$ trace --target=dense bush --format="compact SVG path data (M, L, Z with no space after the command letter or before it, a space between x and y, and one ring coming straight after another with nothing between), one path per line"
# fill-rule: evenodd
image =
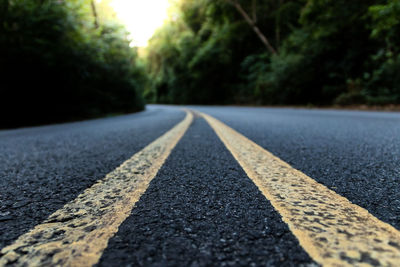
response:
M129 45L126 34L122 28L114 24L95 25L94 18L90 14L90 3L82 0L0 0L0 68L1 78L0 82L1 92L0 108L1 114L1 127L10 127L86 118L112 113L128 112L142 109L144 104L141 95L141 89L145 81L145 74L137 59L137 54Z
M380 45L376 47L375 52L371 57L372 71L365 73L364 79L366 87L364 93L369 104L377 104L400 103L400 43L400 0L388 0L384 4L371 6L369 10L369 14L372 18L371 31L371 37L375 40L380 42Z
M178 11L166 25L151 40L148 55L148 62L153 82L146 88L146 95L149 101L169 103L224 104L230 103L251 104L329 105L334 104L400 104L399 73L400 59L399 55L400 33L400 0L368 0L360 1L326 0L183 0L177 6ZM252 29L256 25L271 47ZM246 12L248 19L241 15ZM249 26L249 19L254 23Z

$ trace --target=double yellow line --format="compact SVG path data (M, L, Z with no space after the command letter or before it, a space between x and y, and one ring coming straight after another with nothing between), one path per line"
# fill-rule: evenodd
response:
M307 253L317 262L325 266L400 266L400 233L396 229L372 216L368 211L352 203L289 165L223 123L208 115L201 114L263 194L280 214ZM98 262L111 237L117 232L120 224L130 215L131 211L173 149L189 127L193 119L192 113L187 111L186 118L172 129L125 162L118 168L48 218L45 222L19 238L13 244L1 250L0 266L11 264L17 266L39 266L48 265L71 266L92 266Z
M325 266L400 266L400 233L396 229L374 217L366 210L352 203L348 200L292 167L253 142L216 119L204 114L204 117L248 175L280 214L307 253L317 262Z

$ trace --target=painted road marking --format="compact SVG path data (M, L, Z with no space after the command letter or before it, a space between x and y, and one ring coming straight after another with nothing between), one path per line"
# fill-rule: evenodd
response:
M400 266L400 232L393 227L381 221L372 215L366 210L352 203L348 200L292 167L258 145L216 119L203 113L203 116L248 175L280 214L307 253L317 262L325 266Z
M21 236L11 245L1 249L0 267L10 264L14 266L92 266L98 262L111 237L117 232L120 225L130 214L135 204L146 190L150 182L155 176L173 149L189 127L193 119L192 113L188 111L185 119L169 131L146 147L94 185L87 189L74 200L67 204L61 209L52 214L44 223L37 226L29 232Z

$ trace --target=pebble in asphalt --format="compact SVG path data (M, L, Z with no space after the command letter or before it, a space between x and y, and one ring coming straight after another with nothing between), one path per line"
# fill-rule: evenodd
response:
M100 261L99 266L208 266L212 265L227 266L299 266L314 263L300 246L280 217L263 195L247 176L216 135L203 119L196 119L186 134L171 154L133 210L131 215L120 227L119 231L111 240Z

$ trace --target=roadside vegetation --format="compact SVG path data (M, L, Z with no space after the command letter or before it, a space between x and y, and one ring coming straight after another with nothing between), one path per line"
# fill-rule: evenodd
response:
M113 20L113 13L107 6L107 1L94 5L94 1L82 0L0 0L0 105L1 127L12 127L97 117L112 113L121 113L137 111L145 108L142 94L146 79L145 69L138 58L137 51L129 46L126 30Z
M155 35L151 40L147 51L147 59L150 81L145 91L145 96L148 101L158 103L191 104L250 104L273 105L351 105L358 104L377 105L400 104L400 0L368 0L356 1L334 0L183 0L177 2L170 20Z
M110 0L0 0L0 114L2 128L66 121L137 111L144 109L144 99L151 103L192 104L296 105L328 106L333 105L400 105L400 0L175 0L169 19L155 34L140 58L136 49L129 46L128 33L115 19L114 11L109 6Z

